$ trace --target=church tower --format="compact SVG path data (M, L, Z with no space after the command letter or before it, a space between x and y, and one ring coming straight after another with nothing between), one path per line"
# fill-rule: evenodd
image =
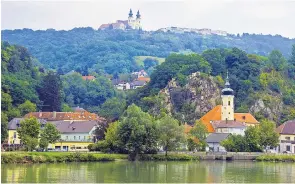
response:
M234 120L234 95L233 91L230 87L229 79L228 77L228 73L227 71L227 76L226 80L225 87L222 91L222 96L221 94L222 102L221 119L222 120Z
M141 16L139 11L138 9L136 16L135 29L141 29Z
M128 19L128 24L131 25L133 24L133 16L132 9L130 9Z

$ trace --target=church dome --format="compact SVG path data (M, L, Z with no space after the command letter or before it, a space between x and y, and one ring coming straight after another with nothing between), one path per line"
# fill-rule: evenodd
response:
M232 89L230 88L225 88L223 89L222 90L222 95L234 95L234 93Z

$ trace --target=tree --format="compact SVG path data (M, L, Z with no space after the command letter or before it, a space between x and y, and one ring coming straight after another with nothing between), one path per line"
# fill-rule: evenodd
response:
M42 109L44 111L61 111L62 95L62 84L59 75L51 71L43 78L43 80L41 85L40 94L40 100L44 102L44 105Z
M104 117L107 118L108 121L111 121L118 120L121 115L124 111L126 107L126 101L122 100L124 99L114 98L109 98L103 103L99 111L99 114Z
M73 109L68 105L64 103L62 105L62 112L73 112Z
M146 70L150 68L150 67L154 67L154 66L158 65L159 61L158 63L158 60L150 58L147 58L143 61L144 65L144 69Z
M11 109L12 107L12 99L10 95L7 93L3 93L5 92L1 91L1 110L3 111L7 111Z
M223 146L227 151L234 152L243 152L247 150L248 149L247 146L246 141L242 135L229 135L229 137L221 142L221 146Z
M40 134L41 139L43 139L42 143L43 143L44 146L44 143L49 142L47 143L53 144L58 141L61 137L60 132L56 129L55 125L51 124L52 123L47 123L44 128L41 132L41 136ZM48 144L47 146L44 148L47 148Z
M28 113L31 112L36 112L36 104L33 103L28 100L27 99L24 103L19 105L18 108L19 109L22 116L23 116Z
M269 120L265 119L261 121L259 126L260 140L260 144L265 150L268 146L272 147L276 147L278 145L279 141L279 135L275 130L276 127L274 122L273 122Z
M292 51L291 56L289 60L289 63L294 65L295 67L295 44L293 45L292 46Z
M275 70L280 71L284 70L284 68L285 68L287 64L285 59L280 51L277 50L273 50L270 54L268 58L270 63L274 68Z
M8 135L8 119L7 115L3 112L1 112L1 144L5 141Z
M118 152L120 153L125 152L124 148L121 148L120 143L118 132L119 128L119 123L117 120L116 122L110 123L105 134L105 142L106 142L108 146L110 151L113 152Z
M40 124L36 118L34 117L26 119L20 122L20 126L17 130L18 135L22 142L27 148L28 151L32 151L38 144L38 141L40 129Z
M44 151L44 149L47 150L49 144L48 140L47 140L43 137L40 138L39 147L42 148Z
M292 47L292 52L291 56L289 60L288 67L288 73L289 77L295 79L295 43Z
M258 126L249 126L245 131L245 135L244 135L247 146L244 146L249 150L245 150L245 151L256 152L260 152L262 151L260 143L260 130Z
M38 138L31 137L27 136L25 136L24 139L21 140L25 142L25 145L28 151L33 151L38 145Z
M121 145L128 151L130 160L135 160L139 154L144 153L151 153L156 152L157 148L158 134L156 124L153 119L149 114L144 112L136 105L133 104L127 108L120 120L119 128L118 132L119 140L121 141Z
M159 135L160 133L159 140L159 145L164 147L166 157L168 152L168 151L172 151L175 150L181 146L185 141L184 128L182 125L180 126L178 121L175 119L167 115L157 121L158 125Z
M206 139L208 132L207 127L200 121L196 121L195 126L190 130L190 134L194 137L197 138L197 149L200 150L205 150L206 144L207 146Z
M101 122L103 123L98 124L94 131L95 139L96 139L95 142L99 140L104 140L105 138L105 133L108 127L108 123L106 122Z

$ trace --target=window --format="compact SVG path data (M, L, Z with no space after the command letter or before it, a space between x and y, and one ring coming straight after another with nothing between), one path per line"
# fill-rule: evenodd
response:
M79 135L79 139L80 141L80 137Z
M14 132L13 138L16 138L16 132Z
M286 140L290 140L290 137L285 137Z
M286 146L286 151L290 151L290 146Z
M66 136L66 139L68 139L68 136Z
M229 113L230 115L230 112Z
M230 101L228 101L228 105L230 106Z
M74 141L76 137L77 136L74 136Z

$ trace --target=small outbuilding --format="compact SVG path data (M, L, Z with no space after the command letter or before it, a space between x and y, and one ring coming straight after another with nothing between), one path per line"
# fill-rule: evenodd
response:
M206 151L219 152L226 152L225 148L219 144L224 140L227 139L230 134L231 133L212 133L207 137L206 141L208 145L207 144Z

